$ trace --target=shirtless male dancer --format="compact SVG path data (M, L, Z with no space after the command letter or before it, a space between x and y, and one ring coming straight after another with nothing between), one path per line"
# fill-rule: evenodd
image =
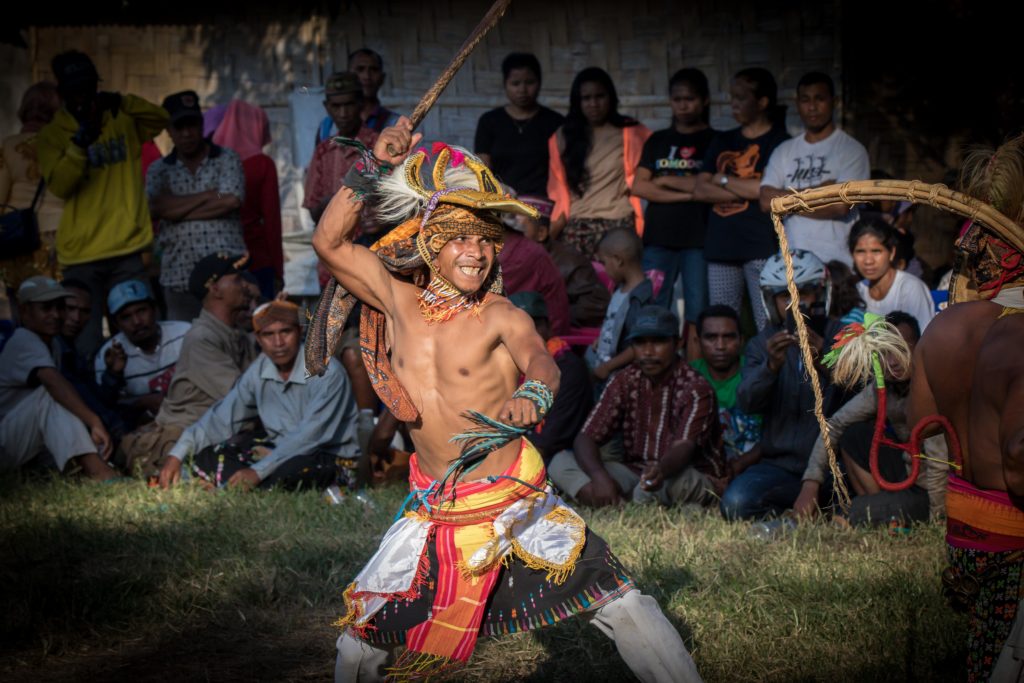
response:
M448 484L460 450L451 437L474 427L465 412L472 409L504 424L498 430L529 427L540 421L558 387L559 372L530 318L500 295L500 271L496 259L503 229L492 209L529 213L530 209L511 199L477 158L460 149L435 144L434 186L410 217L396 217L387 190L395 202L425 188L419 171L427 152L409 153L419 139L405 117L382 133L365 165L384 168L373 194L380 198L377 216L403 222L371 250L351 242L363 205L351 188L343 187L327 207L313 240L315 250L343 289L364 303L360 334L364 359L376 389L393 413L407 421L417 451L410 462L410 498L373 558L345 591L346 615L340 620L336 681L400 680L431 675L468 661L478 636L531 630L582 612L614 641L625 662L641 681L700 681L699 675L682 641L653 599L640 593L604 542L547 487L542 460L529 442L518 437L494 449L452 490ZM384 264L398 252L422 256L420 277ZM395 648L402 644L407 650L383 673ZM444 185L470 190L468 204Z
M968 681L988 681L1018 614L1018 603L1024 595L1024 376L1024 265L1024 172L1024 137L1018 137L984 156L974 156L965 167L963 192L987 202L1017 223L1016 247L980 224L971 224L957 241L959 265L956 278L964 278L983 300L953 304L933 320L915 349L908 412L910 425L933 413L948 417L962 444L962 470L950 474L946 500L948 554L951 567L944 573L944 584L969 612ZM1024 657L1024 639L1017 639L1020 657ZM1021 660L1005 663L1021 670ZM991 680L1018 680L1016 675L1008 679L992 675ZM1024 625L1014 627L1015 635Z

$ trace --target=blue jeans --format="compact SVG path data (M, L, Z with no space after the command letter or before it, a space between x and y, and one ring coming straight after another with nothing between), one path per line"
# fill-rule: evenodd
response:
M664 273L664 282L655 300L656 304L671 308L674 285L677 278L682 277L685 320L689 322L696 322L698 316L707 305L708 298L707 285L707 266L702 248L682 249L674 249L653 245L644 247L643 260L644 271L656 269Z
M720 509L723 516L730 521L741 519L757 518L780 513L791 508L799 494L802 483L802 474L795 474L767 462L759 462L749 467L730 483L722 497L720 504Z

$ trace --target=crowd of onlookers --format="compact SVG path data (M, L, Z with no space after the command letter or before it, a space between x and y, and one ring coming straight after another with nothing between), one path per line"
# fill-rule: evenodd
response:
M762 67L740 70L729 88L736 128L718 132L709 127L710 85L701 70L681 69L669 81L670 126L655 132L620 112L614 81L602 68L584 68L573 81L566 115L539 104L542 69L533 54L515 53L502 63L507 104L481 115L472 149L539 218L510 218L499 260L509 298L531 316L562 372L561 389L548 416L532 433L555 485L580 503L598 506L624 501L718 505L729 519L814 513L832 503L832 480L806 374L819 373L832 437L854 502L846 516L854 523L925 518L943 509L943 467L930 465L917 485L899 493L881 491L868 470L876 405L873 390L847 392L832 384L825 367L806 367L798 349L784 266L770 218L770 201L791 191L874 177L865 147L835 126L835 85L826 73L806 73L795 86L802 133L790 138L773 76ZM134 95L99 90L100 76L88 56L71 50L52 60L56 84L38 83L25 92L20 112L23 130L2 142L1 203L34 214L39 240L0 255L0 271L8 294L0 359L0 468L43 462L99 480L130 473L166 488L185 476L215 487L358 485L400 470L410 443L374 394L351 332L323 377L305 377L303 301L291 302L282 288L281 208L275 162L263 152L271 132L265 111L239 99L204 110L195 91L169 94L159 106ZM857 208L839 205L784 219L803 311L818 359L828 351L839 328L869 312L886 316L912 347L937 310L914 250L913 205L884 203ZM380 54L361 48L324 84L324 120L308 134L312 150L302 206L316 222L360 155L357 147L336 144L337 135L371 146L398 117L377 99L385 74ZM890 378L889 429L905 440L905 378ZM902 453L882 447L881 469L891 481L904 479L909 467ZM356 240L369 245L389 229L366 214ZM163 155L152 139L165 129L174 147ZM944 458L941 438L925 445L936 461Z

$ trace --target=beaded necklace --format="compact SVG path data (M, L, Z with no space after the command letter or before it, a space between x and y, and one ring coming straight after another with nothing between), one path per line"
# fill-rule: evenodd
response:
M463 311L468 311L479 317L480 311L485 304L485 295L479 291L469 294L463 293L450 282L435 271L427 287L420 294L418 298L421 313L428 324L447 322Z

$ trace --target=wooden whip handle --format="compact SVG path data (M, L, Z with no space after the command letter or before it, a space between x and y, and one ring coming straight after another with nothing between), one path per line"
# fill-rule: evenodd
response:
M512 0L495 0L490 9L474 29L455 56L433 85L423 96L410 117L413 131L419 126L437 100L476 47L504 14ZM402 153L389 144L386 151L393 157Z

